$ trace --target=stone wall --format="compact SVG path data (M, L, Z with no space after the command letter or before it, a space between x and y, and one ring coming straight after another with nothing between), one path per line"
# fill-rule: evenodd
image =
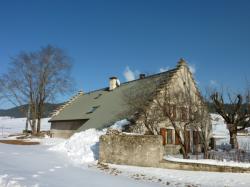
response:
M181 153L180 152L181 146L179 145L170 144L166 144L164 147L165 152L163 152L167 155L173 155Z
M162 144L162 136L146 135L126 135L120 134L122 135L104 135L100 137L99 158L99 162L109 163L116 164L133 165L140 166L159 167L159 163L163 158L163 154L164 150Z
M250 173L250 168L245 168L226 166L221 166L205 164L197 163L189 163L170 161L163 159L164 152L164 148L162 144L162 136L146 135L135 135L113 134L109 135L104 135L100 137L99 158L99 162L115 164L128 165L142 166L149 167L155 167L169 169L185 170L196 171L224 172L245 173Z

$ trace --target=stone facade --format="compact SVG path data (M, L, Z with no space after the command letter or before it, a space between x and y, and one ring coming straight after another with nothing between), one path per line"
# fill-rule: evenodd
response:
M193 153L197 152L201 152L201 144L197 142L198 146L195 145L195 141L198 141L196 137L194 136L194 132L199 132L201 125L197 124L190 124L191 120L189 116L194 114L194 112L190 114L191 109L194 111L200 106L202 105L203 101L196 84L186 62L182 60L177 64L177 70L169 80L158 89L154 99L152 103L148 106L146 119L155 119L155 124L150 126L156 127L154 134L158 134L161 129L165 129L166 133L165 138L166 139L165 152L167 154L175 154L179 153L180 147L180 141L177 141L177 138L175 130L170 120L166 116L162 116L163 110L159 107L159 103L163 103L166 102L169 106L169 110L171 110L174 117L172 119L175 123L177 128L181 135L182 142L184 142L183 137L186 132L188 136L187 140L189 145L188 151ZM139 117L135 123L136 124L132 131L136 133L145 134L148 130L145 124L145 114ZM203 107L201 113L204 113L204 124L207 123L205 128L203 124L203 131L207 131L206 132L208 140L211 136L211 126L209 117L207 109ZM184 125L189 124L185 130L184 129ZM168 96L169 100L165 98Z

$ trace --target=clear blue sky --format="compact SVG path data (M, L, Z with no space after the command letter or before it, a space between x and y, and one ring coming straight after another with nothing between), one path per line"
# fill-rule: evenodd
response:
M135 0L116 0L112 1L106 0L73 1L53 0L0 0L0 73L5 72L9 58L24 50L28 51L35 50L44 45L53 44L66 50L68 54L72 57L74 62L73 75L76 81L76 88L88 91L107 86L109 77L115 75L125 82L124 73L126 67L135 72L157 73L161 68L174 67L179 58L183 57L196 69L195 77L202 89L211 84L220 84L236 89L242 89L246 84L245 78L250 79L250 0L244 0L211 0L207 1L201 0L193 1L189 0L153 0L149 1Z

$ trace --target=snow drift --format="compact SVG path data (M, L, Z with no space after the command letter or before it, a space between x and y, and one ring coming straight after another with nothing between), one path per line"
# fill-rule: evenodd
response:
M69 158L72 161L77 164L82 164L87 163L94 162L98 160L99 150L99 138L100 136L105 134L107 130L107 129L100 130L94 129L89 129L87 130L82 132L76 133L67 140L57 145L50 148L49 150L54 151L62 152L66 154ZM113 125L109 128L115 129L119 131L122 131L123 127L129 123L130 122L125 119L124 120L118 121Z

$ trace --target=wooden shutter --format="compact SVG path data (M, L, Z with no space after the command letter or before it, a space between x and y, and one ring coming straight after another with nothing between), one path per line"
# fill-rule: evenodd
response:
M166 129L164 128L160 128L160 133L163 139L163 145L167 144L166 143Z
M175 131L175 145L180 145L181 143L181 141L179 137Z

